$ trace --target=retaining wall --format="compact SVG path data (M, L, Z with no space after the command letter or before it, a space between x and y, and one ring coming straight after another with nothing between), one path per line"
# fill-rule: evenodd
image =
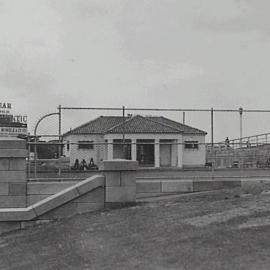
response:
M200 192L207 191L223 189L227 189L240 188L243 193L256 193L268 190L270 190L270 177L268 176L264 177L260 176L255 176L251 177L217 177L214 179L201 177L199 178L175 179L161 178L160 179L154 178L155 179L138 178L136 184L136 191L137 189L136 197L139 199L148 197L166 195L180 193Z

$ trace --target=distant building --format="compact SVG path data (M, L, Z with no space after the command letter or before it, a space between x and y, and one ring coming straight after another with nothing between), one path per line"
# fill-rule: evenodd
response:
M71 164L72 166L77 158L80 162L84 158L88 163L92 157L94 161L99 167L101 160L125 158L123 159L137 160L140 166L157 167L187 167L204 166L205 162L206 150L204 145L206 132L174 121L164 117L148 116L141 116L137 115L133 117L129 115L124 122L122 117L116 116L101 116L74 129L64 134L63 139L65 144L64 151L65 156L70 157ZM123 146L123 133L125 143Z

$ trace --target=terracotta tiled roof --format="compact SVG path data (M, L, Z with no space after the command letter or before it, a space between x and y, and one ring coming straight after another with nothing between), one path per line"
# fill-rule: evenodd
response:
M150 119L147 117L145 117L137 115L129 119L124 123L126 124L120 123L119 125L112 128L108 130L108 133L123 133L123 131L130 134L137 133L179 133L181 132L177 129L173 127L159 123Z
M178 122L172 120L161 116L155 117L157 116L151 116L147 118L150 119L159 123L163 124L168 125L177 129L181 131L185 134L202 134L206 135L208 133L206 132L201 130Z
M141 116L137 115L132 117L125 117L125 124L123 124L123 117L119 116L101 116L78 127L64 134L64 135L75 134L100 134L113 133L111 134L123 133L123 128L126 134L139 133L175 133L194 134L198 134L205 135L206 132L177 122L164 117L148 116Z
M102 134L107 133L108 130L113 127L120 124L123 120L123 117L119 116L101 116L84 124L76 128L71 130L65 134L63 135L74 134Z

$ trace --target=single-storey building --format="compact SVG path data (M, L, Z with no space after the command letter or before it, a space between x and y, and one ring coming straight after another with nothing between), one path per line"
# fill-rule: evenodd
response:
M71 167L77 158L80 162L84 159L88 164L91 158L98 167L103 160L118 159L123 159L137 160L140 166L159 167L189 167L204 166L206 157L205 138L206 132L169 119L161 116L143 116L137 115L124 118L120 116L101 116L63 134L63 140L65 144L63 155L70 157Z

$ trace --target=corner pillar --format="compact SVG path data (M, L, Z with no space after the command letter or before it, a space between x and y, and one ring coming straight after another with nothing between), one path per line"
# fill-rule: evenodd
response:
M180 168L184 167L183 166L183 141L182 139L178 139L177 142L177 166Z
M138 161L122 160L109 160L107 161L103 161L100 169L102 170L105 177L105 203L119 203L136 202L136 171L138 167Z
M131 146L131 157L132 161L136 161L137 159L137 148L136 139L132 139Z
M4 137L0 139L0 202L0 208L22 208L26 207L27 200L26 175L26 156L27 158L26 144L25 140L14 138Z
M108 139L107 142L107 147L108 151L107 152L107 156L108 160L112 160L113 158L113 139Z
M155 167L160 167L160 143L159 139L155 139L155 143L154 147L155 157L154 156L155 163Z

